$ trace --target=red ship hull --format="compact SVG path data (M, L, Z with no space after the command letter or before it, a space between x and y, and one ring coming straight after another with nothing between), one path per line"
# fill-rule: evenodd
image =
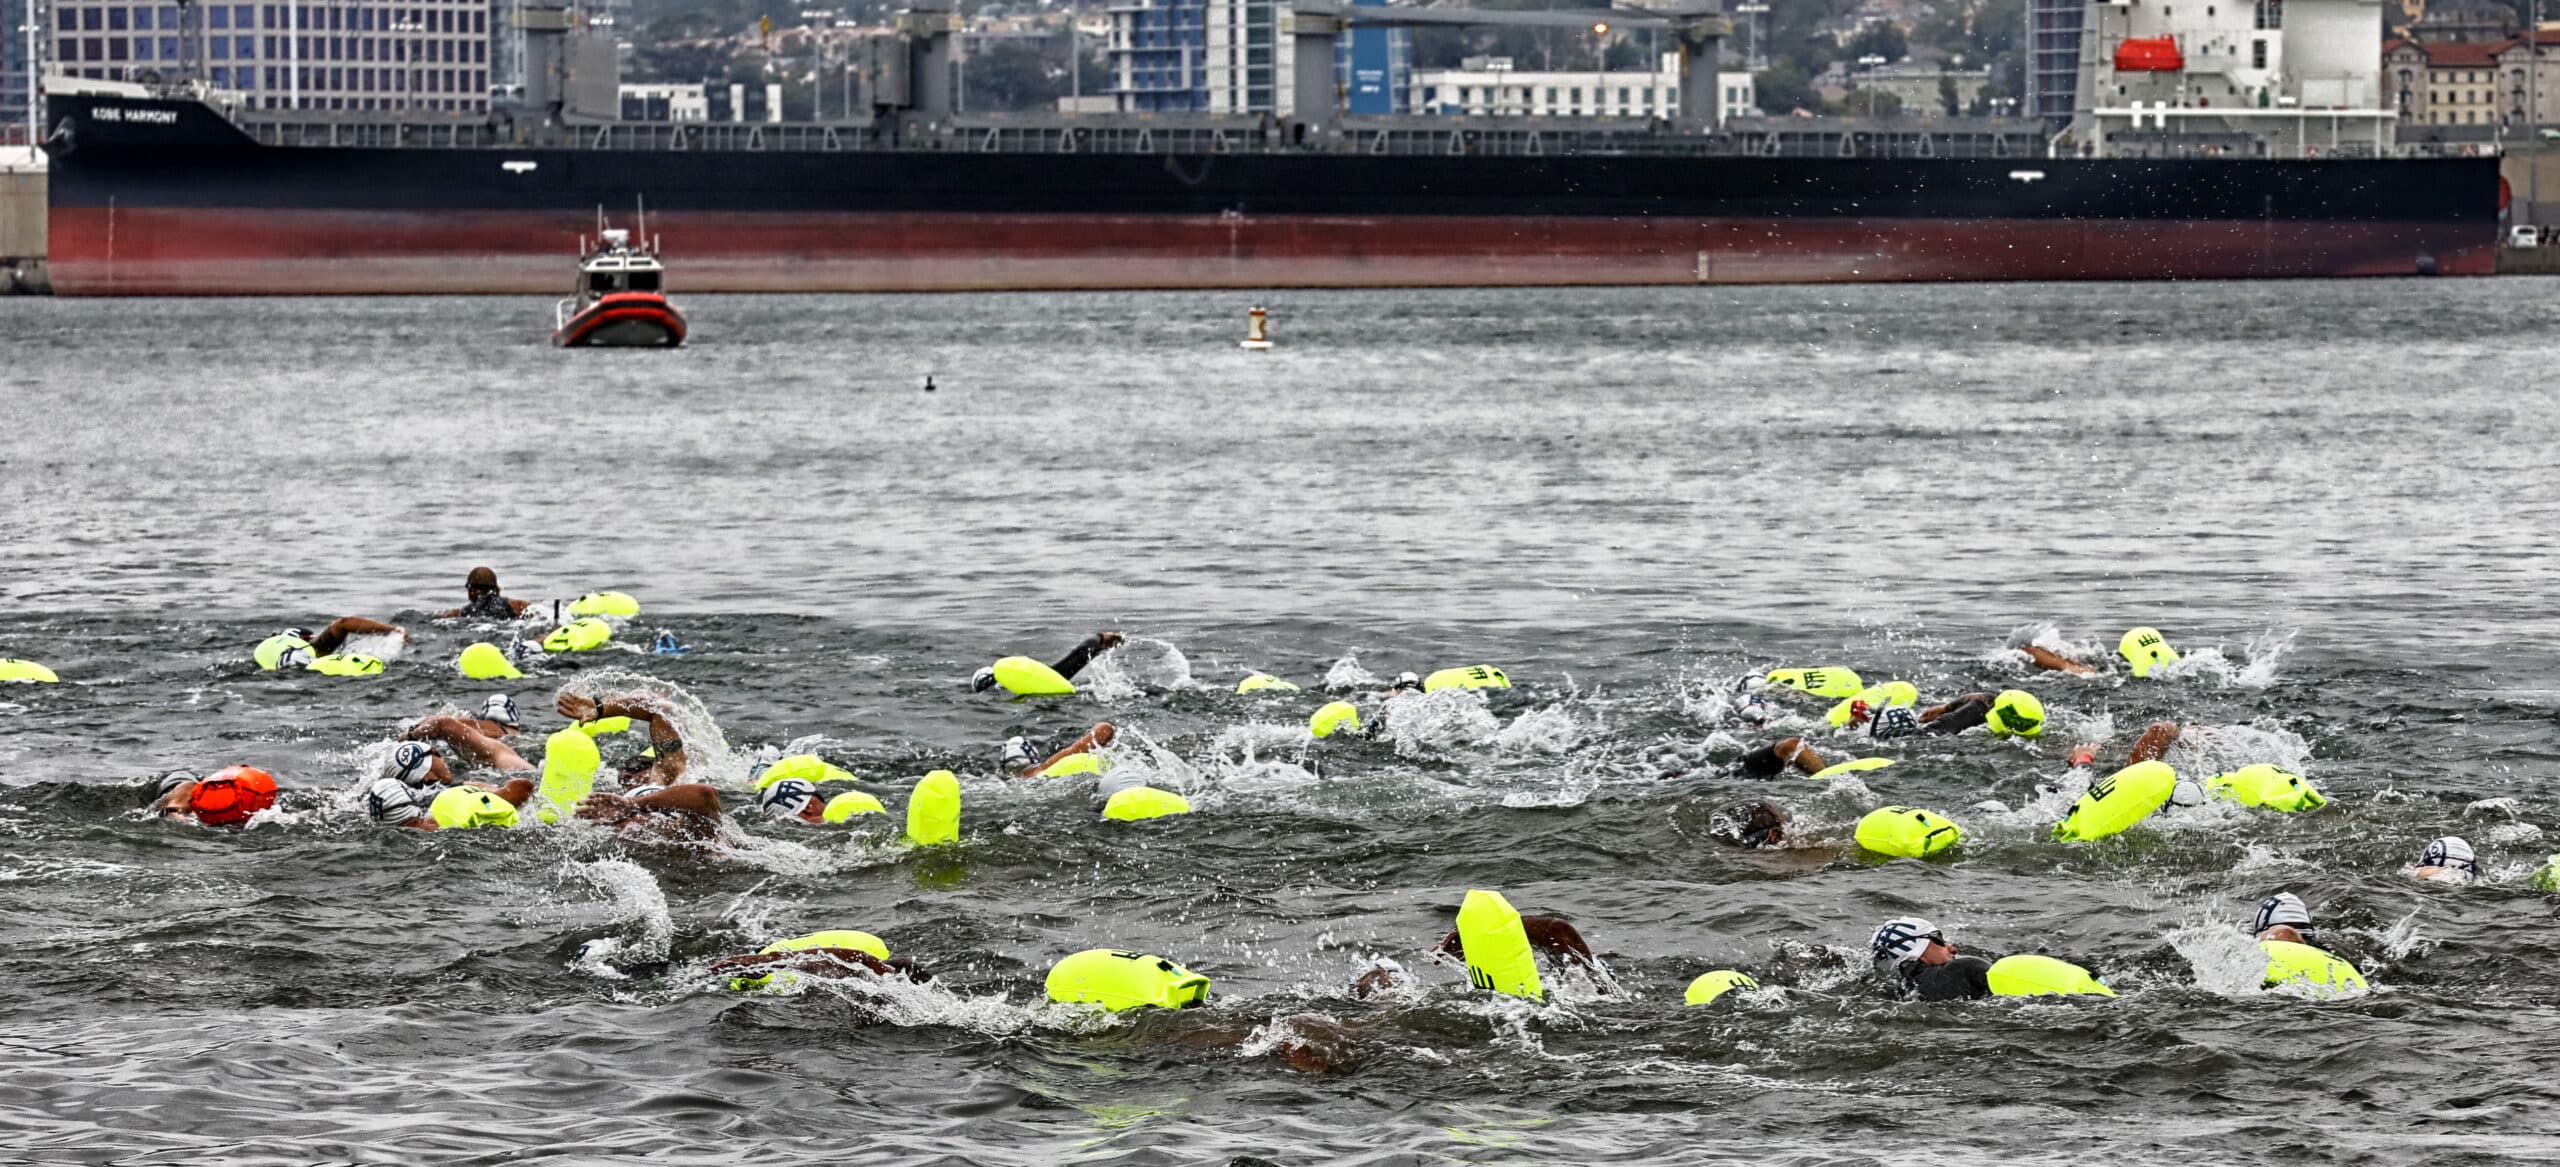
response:
M1553 216L1425 217L729 213L652 211L653 228L685 240L685 286L699 292L825 292L1152 288L1687 284L2004 280L2116 280L2492 274L2495 235L2470 223L2248 220L1643 218ZM385 212L55 206L50 264L55 290L69 295L542 293L558 286L558 255L578 246L578 230L557 214L496 211Z
M559 347L676 347L682 345L686 337L685 319L661 294L653 292L619 292L605 295L566 321L552 337Z

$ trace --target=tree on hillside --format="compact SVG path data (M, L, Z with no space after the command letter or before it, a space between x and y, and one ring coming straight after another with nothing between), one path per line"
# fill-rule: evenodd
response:
M1902 60L1908 55L1909 48L1907 38L1898 26L1886 21L1876 21L1867 25L1851 38L1845 47L1846 52L1852 60L1872 56L1880 56L1889 62Z
M1779 59L1756 76L1755 83L1758 108L1774 116L1785 116L1798 108L1817 115L1828 112L1827 105L1812 83L1810 74L1794 60Z

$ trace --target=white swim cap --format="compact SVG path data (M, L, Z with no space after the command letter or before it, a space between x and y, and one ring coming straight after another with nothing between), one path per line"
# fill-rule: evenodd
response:
M2263 900L2258 907L2251 932L2258 933L2278 925L2308 928L2312 926L2312 919L2304 900L2289 892L2280 892Z
M2419 861L2420 866L2442 867L2460 871L2471 876L2477 876L2476 854L2467 841L2459 837L2448 836L2434 840L2426 846Z
M384 777L373 781L365 790L365 804L369 816L377 822L389 825L399 825L420 817L428 817L428 809L419 799L416 791L396 778Z
M435 754L431 746L418 742L402 742L396 746L391 756L391 776L401 782L415 785L425 782L431 772Z
M1919 957L1933 940L1943 943L1943 935L1937 927L1925 919L1914 917L1903 917L1889 920L1879 927L1870 943L1875 959L1898 964Z
M971 680L971 688L973 692L984 692L995 688L997 683L995 671L992 666L983 666L973 674Z
M766 787L758 795L758 806L762 809L778 815L796 815L810 802L818 797L818 787L807 779L785 778Z
M479 718L513 728L520 727L518 706L514 698L506 694L493 694L484 702L479 714Z

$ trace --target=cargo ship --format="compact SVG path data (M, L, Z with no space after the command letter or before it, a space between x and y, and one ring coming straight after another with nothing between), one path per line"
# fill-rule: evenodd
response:
M1717 120L1710 86L1687 86L1680 117L1662 123L1429 117L1351 118L1300 101L1300 118L955 117L934 77L948 64L948 23L926 20L899 47L905 79L874 85L873 117L841 124L568 123L561 100L531 96L543 117L502 125L226 108L217 94L64 86L48 93L53 287L63 295L533 293L556 286L557 258L604 209L646 204L661 233L684 242L684 292L893 291L2316 277L2491 273L2502 205L2495 158L2394 158L2379 148L2240 149L2226 127L2248 110L2131 102L2131 113L2094 106L2081 143L2062 149L2041 129L1811 119ZM1353 19L1301 0L1297 57L1331 62L1331 35ZM1696 13L1663 19L1711 73L1716 38ZM2294 0L2291 11L2370 8L2363 0ZM2298 110L2297 136L2320 115Z

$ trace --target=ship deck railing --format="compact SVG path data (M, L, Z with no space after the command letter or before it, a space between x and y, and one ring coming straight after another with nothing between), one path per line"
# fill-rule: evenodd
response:
M1735 118L1718 134L1683 133L1665 122L1646 119L1494 118L1419 116L1345 118L1321 128L1270 118L993 115L929 122L893 118L825 123L617 122L588 125L532 126L450 120L361 120L355 116L281 118L262 110L235 116L237 126L263 146L436 149L550 148L609 151L904 152L1187 155L1307 153L1450 157L1576 155L1823 157L1922 159L2025 158L2043 154L2042 127L2023 119L1849 119Z

